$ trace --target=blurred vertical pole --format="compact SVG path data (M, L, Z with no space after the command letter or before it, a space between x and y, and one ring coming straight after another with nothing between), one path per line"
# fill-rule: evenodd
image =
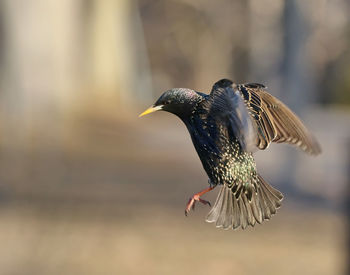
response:
M347 183L346 202L345 206L347 217L347 228L348 226L347 235L347 259L346 264L347 262L346 270L346 274L350 275L350 139L348 139L347 146L347 152L348 150L347 159Z
M126 106L130 107L133 103L139 99L149 99L152 97L151 80L147 54L137 2L128 0L93 0L91 15L91 20L88 31L90 50L88 57L90 61L88 65L90 71L88 79L89 85L94 99L105 107L111 104L115 104L120 107Z
M31 0L25 1L3 0L0 4L4 30L1 43L4 51L1 67L1 104L2 125L1 142L8 167L7 172L12 180L18 184L27 183L15 180L23 175L30 175L34 168L32 160L40 155L46 157L45 167L41 167L42 170L55 172L52 177L63 171L57 169L61 166L62 146L64 131L64 117L72 103L79 78L77 72L77 59L79 50L78 31L80 1L60 0Z
M241 0L234 4L239 7L239 12L234 16L237 17L240 22L245 22L245 28L241 28L241 24L237 23L232 23L232 28L231 32L233 37L231 39L233 43L232 43L231 55L233 56L231 66L232 74L236 82L240 82L247 81L247 77L249 73L250 66L249 61L249 47L246 45L250 43L251 36L250 33L252 28L251 27L252 21L245 18L251 18L251 11L249 1ZM238 10L234 7L232 10ZM231 9L227 10L231 11Z
M77 76L76 71L76 61L78 49L77 32L77 11L79 7L79 1L30 0L26 2L7 0L1 2L4 18L4 47L5 51L1 100L3 109L6 114L6 130L3 137L9 144L28 147L32 146L37 137L44 135L48 137L47 141L54 142L60 134L62 120L60 116L71 102L72 95L76 87ZM50 131L46 130L54 122L55 126Z
M249 3L250 10L249 19L249 46L250 54L249 59L250 73L248 81L253 82L259 82L268 85L269 89L275 93L278 92L279 72L279 67L281 58L281 54L283 31L280 22L281 15L283 12L283 1L271 1L267 10L265 1L251 0Z
M282 75L282 80L283 94L281 94L281 99L285 102L298 114L307 106L313 94L313 83L308 66L310 64L305 48L309 31L307 19L301 9L303 8L304 2L296 0L285 1L283 20L284 18L284 55ZM288 152L288 159L284 169L285 181L286 179L285 185L288 191L295 191L295 183L296 179L294 177L296 169L296 164L297 158L295 150L291 148L287 148Z
M282 96L294 110L298 113L304 109L308 104L313 94L313 85L311 76L306 48L307 37L310 32L310 27L307 21L302 10L304 2L296 0L285 1L284 14L284 49L283 72L283 87L285 91Z

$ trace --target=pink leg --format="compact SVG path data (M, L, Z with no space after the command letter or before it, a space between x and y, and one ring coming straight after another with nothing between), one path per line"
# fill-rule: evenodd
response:
M186 206L185 213L186 217L192 208L194 211L195 207L195 203L198 201L204 204L211 206L210 202L202 199L200 198L201 196L215 188L215 186L211 187L209 187L193 195L189 200Z

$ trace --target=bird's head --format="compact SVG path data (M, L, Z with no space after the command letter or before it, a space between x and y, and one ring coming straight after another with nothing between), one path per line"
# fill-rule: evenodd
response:
M174 114L180 117L180 118L184 118L189 115L192 111L194 107L203 97L193 90L185 88L174 88L163 93L155 103L145 111L138 116L140 117L146 115L153 112L161 110L169 112Z

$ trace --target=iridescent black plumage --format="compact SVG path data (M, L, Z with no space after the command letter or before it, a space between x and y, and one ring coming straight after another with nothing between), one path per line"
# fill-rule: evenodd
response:
M185 124L191 136L193 143L212 186L218 185L222 186L215 204L207 216L207 222L215 222L217 227L230 228L244 228L248 225L254 226L256 222L260 223L275 213L280 204L283 197L281 193L273 188L263 180L256 170L256 165L252 153L254 148L265 149L272 142L286 142L297 145L307 152L313 154L317 154L321 151L318 143L301 122L285 105L265 91L263 85L255 83L235 85L231 80L223 79L214 84L210 95L199 93L189 89L173 89L166 92L160 97L153 107L149 109L145 113L160 109L170 112L178 116Z

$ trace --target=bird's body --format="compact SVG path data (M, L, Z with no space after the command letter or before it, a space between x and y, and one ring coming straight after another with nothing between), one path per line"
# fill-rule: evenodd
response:
M224 125L210 116L209 110L206 109L201 106L199 108L195 108L189 119L183 120L189 131L195 148L212 185L225 184L231 184L238 181L244 181L248 182L248 179L252 177L256 174L256 165L252 153L244 151L236 136Z
M320 152L320 148L316 140L306 129L298 118L282 103L265 91L263 85L257 84L236 85L232 81L224 79L214 84L212 91L209 95L182 88L170 90L164 93L152 107L143 113L145 114L160 109L170 112L178 116L185 124L191 136L192 141L209 179L210 187L192 197L186 209L186 214L197 200L206 203L209 203L199 198L201 195L218 185L222 186L215 204L207 217L207 221L216 223L217 227L230 228L244 228L248 225L253 226L271 217L279 207L283 197L281 193L267 184L257 172L253 152L255 148L264 149L273 141L294 143L310 154L316 154Z

